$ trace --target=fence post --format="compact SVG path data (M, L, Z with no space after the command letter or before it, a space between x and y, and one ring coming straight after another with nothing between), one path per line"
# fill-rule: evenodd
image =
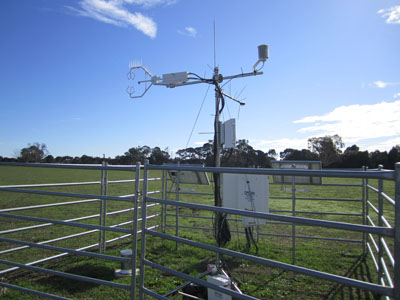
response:
M383 259L383 250L382 235L378 235L378 282L383 285L384 285L383 272L382 257ZM383 195L382 197L383 189L383 179L379 179L378 182L378 226L381 227L383 226L383 222L382 218L383 214ZM381 171L383 167L382 165L379 165L377 169Z
M140 272L139 295L139 299L142 300L144 299L144 291L143 293L144 285L144 276L145 266L144 262L145 258L146 236L146 231L147 205L146 200L147 202L148 182L148 164L149 164L148 160L144 161L143 184L142 200L141 207L141 216L142 220L141 227L141 242L140 265Z
M177 170L176 183L176 201L179 201L180 199L180 172L181 171ZM179 235L179 208L180 207L176 206L176 237L180 236ZM178 250L178 242L176 242L176 250ZM180 166L180 162L178 162L178 167Z
M164 199L167 200L168 198L168 175L166 170L165 182L164 195L165 193ZM162 204L164 205L164 224L163 226L164 230L163 232L165 233L167 225L167 206L166 204Z
M99 225L102 226L103 226L104 209L104 200L100 200L99 203ZM104 196L105 186L105 171L102 167L101 172L100 191L100 195ZM99 253L100 253L104 252L103 245L104 247L103 240L103 231L105 230L99 230ZM105 161L103 161L102 163L103 168L105 166Z
M400 162L395 163L395 224L394 228L395 230L394 251L394 258L395 262L394 269L394 300L400 300Z
M366 191L366 178L363 177L362 180L362 219L363 225L365 225L367 224L366 215L366 201L365 197ZM363 256L367 255L366 254L366 245L367 235L365 232L362 234L363 250ZM366 167L364 165L361 170L366 171Z
M296 226L293 222L292 225L292 264L296 264ZM295 197L296 189L295 176L292 176L292 216L296 216L296 195ZM292 168L295 168L295 165L292 165Z
M161 232L165 233L164 221L165 217L165 204L161 204ZM165 200L165 183L166 175L165 177L166 170L163 169L162 172L162 180L161 195L163 200Z
M139 199L140 177L140 162L136 162L135 175L135 180L134 203L133 220L132 235L132 248L131 267L132 271L131 284L131 300L135 299L136 287L136 267L137 245L137 239L138 217L138 205Z
M107 211L107 200L103 200L102 202L103 206L103 211L102 226L106 227ZM108 191L108 171L107 168L104 172L104 178L103 195L107 195ZM102 251L103 253L106 249L106 230L103 230L102 233ZM104 161L103 163L106 168L108 166L108 162Z

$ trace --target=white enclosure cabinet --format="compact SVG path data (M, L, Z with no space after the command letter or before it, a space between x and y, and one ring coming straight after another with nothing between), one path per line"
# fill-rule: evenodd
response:
M227 173L226 172L222 177L222 201L223 207L239 209L267 213L269 212L269 177L266 175L233 174ZM266 223L266 219L259 219L243 216L242 221L244 226L247 227L255 225L261 225Z

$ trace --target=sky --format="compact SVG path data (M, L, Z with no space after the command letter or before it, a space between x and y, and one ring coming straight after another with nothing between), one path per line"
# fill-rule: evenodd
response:
M192 72L206 78L212 78L214 63L214 21L216 63L223 77L251 71L258 58L257 45L269 44L269 59L265 62L262 75L223 81L224 91L247 104L242 106L227 98L221 121L236 118L236 139L246 139L257 150L275 149L278 153L286 148L307 149L307 138L339 134L347 147L356 144L364 151L387 151L400 142L400 0L284 0L83 0L1 0L0 6L0 157L15 157L21 149L34 142L45 143L53 156L79 156L84 155L113 157L124 154L131 147L144 146L166 148L172 154L179 149L200 146L212 138L215 103L214 88L205 83L173 88L153 85L142 98L130 98L128 91L135 91L135 95L141 95L145 86L136 82L145 79L144 72L137 69L128 76L130 65L143 65L152 76L178 72Z

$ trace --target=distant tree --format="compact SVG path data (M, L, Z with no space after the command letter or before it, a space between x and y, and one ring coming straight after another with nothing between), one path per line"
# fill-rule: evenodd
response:
M181 149L176 152L176 154L181 161L185 161L187 163L198 163L196 164L202 163L202 158L203 160L202 153L200 147L196 148L190 147L189 148Z
M207 166L212 166L213 164L214 159L213 146L212 140L209 140L209 141L201 146L199 150L201 156L204 164Z
M55 158L55 162L58 163L72 163L73 158L70 156L58 156Z
M287 158L292 156L292 155L295 151L299 151L298 150L291 148L287 148L285 149L281 152L280 153L280 158L283 160L287 160Z
M232 151L231 159L229 163L228 162L229 160L224 163L226 164L222 164L222 165L238 167L253 167L257 166L257 154L253 147L248 143L248 140L242 139L236 143L236 146ZM261 159L262 161L262 156L261 154L259 160Z
M24 162L40 162L49 154L46 144L42 143L42 144L35 142L37 143L29 144L28 143L28 147L21 149L19 159Z
M51 155L47 155L44 159L43 161L46 163L54 163L55 161L54 157Z
M277 154L275 149L269 149L268 152L268 156L272 158L273 158L277 157L278 154Z
M308 147L311 152L318 154L319 159L321 160L324 167L331 167L340 163L340 159L341 159L340 155L342 152L341 150L344 146L342 139L339 135L335 135L329 136L330 135L322 137L314 137L308 139Z
M125 158L122 158L122 164L136 164L136 162L139 162L143 164L145 159L148 159L151 152L151 148L147 146L137 146L139 147L134 147L129 149L125 154Z
M385 151L381 152L378 150L373 151L375 152L370 152L369 159L370 162L369 165L370 168L376 168L380 165L381 165L385 168L386 168L390 167L388 163L388 153Z
M347 168L360 168L364 166L368 166L369 162L369 155L368 151L359 151L359 147L357 145L353 145L350 147L346 148L342 156L342 167Z
M388 154L388 168L393 169L396 162L400 162L400 145L395 145L397 146L392 147Z
M160 165L168 162L170 158L169 152L165 150L161 150L159 147L155 147L151 149L151 152L149 158L149 162L152 164L156 164Z
M283 160L301 160L314 161L319 159L319 156L315 153L311 152L311 151L306 149L298 150L290 148L288 148L283 151L284 152L280 152L280 155Z

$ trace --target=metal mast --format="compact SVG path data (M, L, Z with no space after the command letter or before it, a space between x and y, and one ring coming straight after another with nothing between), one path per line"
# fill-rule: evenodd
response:
M258 48L258 60L253 67L253 71L224 77L219 72L219 68L215 65L213 77L208 79L201 77L194 73L188 72L180 72L164 74L160 77L152 74L142 65L130 64L129 67L128 79L135 80L135 71L139 70L143 71L145 76L151 78L136 82L139 85L144 83L144 88L142 93L135 97L136 89L133 87L128 87L127 91L131 98L139 98L144 96L152 85L162 85L171 88L182 86L202 83L213 84L215 87L215 108L214 131L214 143L213 147L214 157L214 167L221 167L221 133L220 114L224 104L224 96L237 102L244 106L244 103L224 93L220 85L225 80L231 80L237 78L261 75L264 73L260 71L268 57L268 45L260 45ZM215 220L215 236L218 247L223 247L230 239L230 234L228 225L225 214L217 213ZM220 173L214 173L214 186L215 206L222 206L220 186ZM257 69L259 62L263 63L261 68ZM214 47L214 65L216 60L215 53L215 44ZM222 108L220 108L220 100L222 103Z

